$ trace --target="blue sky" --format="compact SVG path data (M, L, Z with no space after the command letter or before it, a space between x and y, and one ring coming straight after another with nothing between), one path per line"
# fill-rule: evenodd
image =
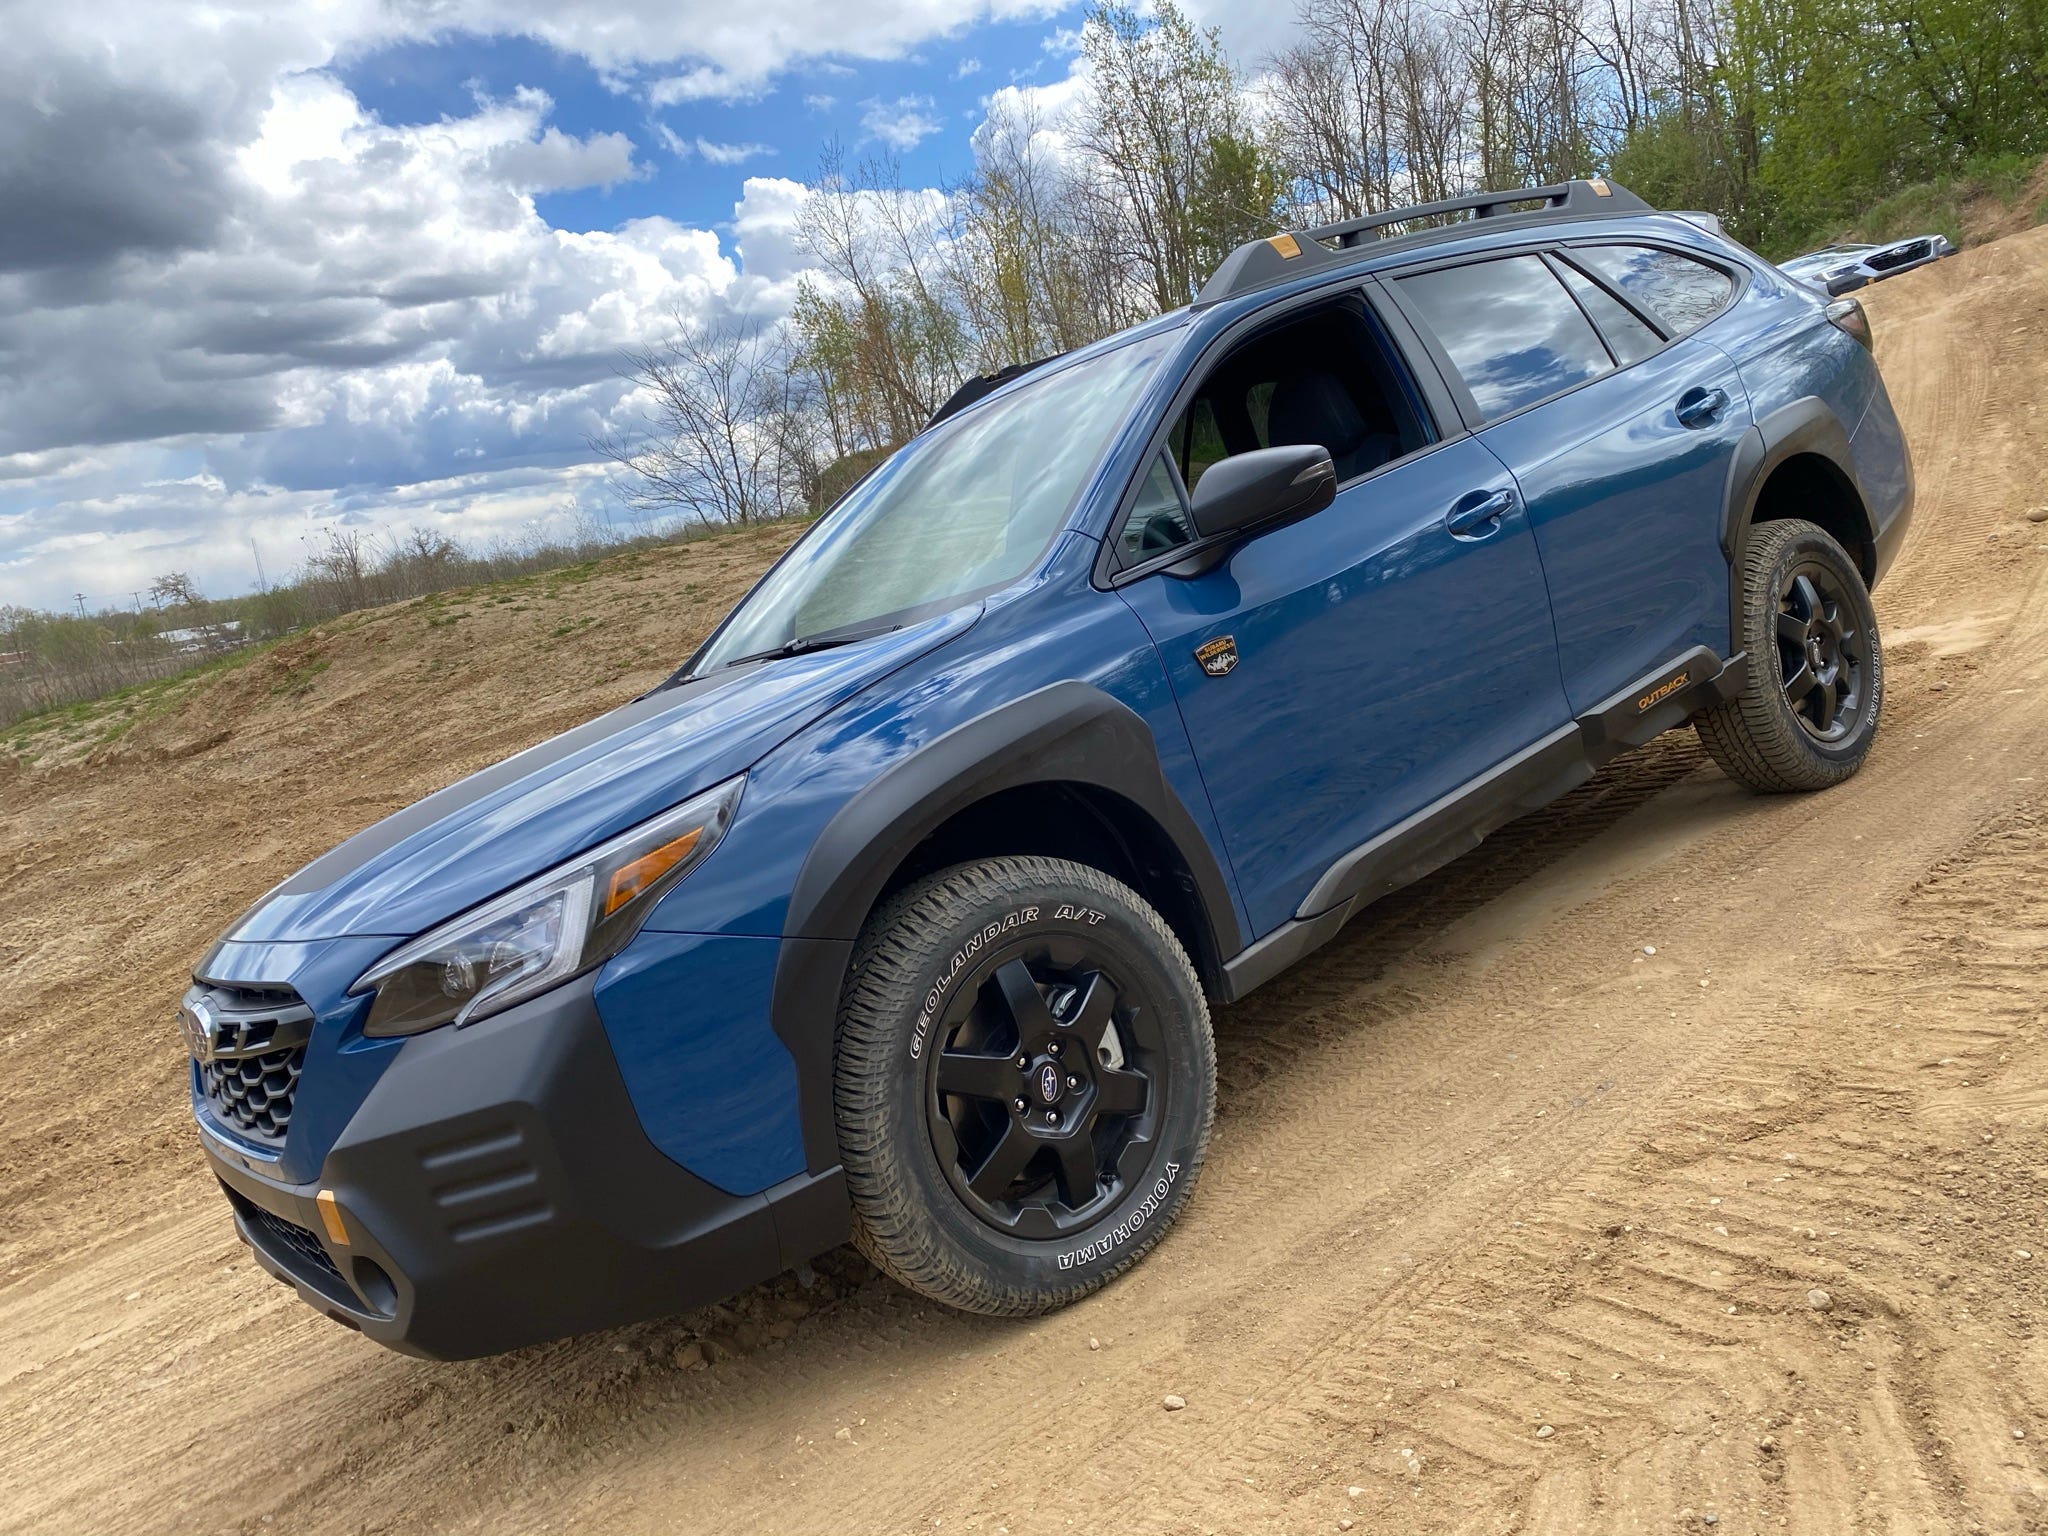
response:
M0 435L0 604L68 608L75 592L109 606L171 570L222 596L291 570L331 528L432 529L477 544L559 533L617 512L589 438L630 423L637 408L617 371L622 350L655 342L682 316L785 313L808 266L796 225L823 143L835 137L851 156L894 150L908 187L939 187L963 174L991 93L1015 88L1070 99L1082 5L1058 0L445 0L214 0L204 8L146 0L15 9L0 66ZM1202 0L1189 6L1249 62L1280 40L1285 8Z
M334 71L362 103L392 125L427 124L468 113L478 91L503 99L521 86L543 89L555 103L551 123L568 134L622 131L639 146L647 174L633 181L538 196L535 207L551 226L573 230L610 229L629 219L657 214L708 228L728 218L747 174L811 179L823 144L834 137L861 153L895 148L909 185L937 185L959 176L971 161L967 137L982 118L986 94L1005 84L1043 85L1066 75L1082 8L1079 3L1030 21L992 22L923 44L899 60L821 60L796 65L755 98L682 100L658 107L622 90L589 62L527 38L459 39L386 47ZM727 163L713 163L696 149L699 140L731 153ZM897 127L893 145L876 135L874 119Z

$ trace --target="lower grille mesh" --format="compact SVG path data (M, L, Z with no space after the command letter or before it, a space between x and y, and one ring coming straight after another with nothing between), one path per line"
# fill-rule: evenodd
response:
M303 1273L306 1278L316 1282L329 1281L345 1298L349 1293L341 1273L313 1232L251 1204L243 1207L257 1241L274 1258Z

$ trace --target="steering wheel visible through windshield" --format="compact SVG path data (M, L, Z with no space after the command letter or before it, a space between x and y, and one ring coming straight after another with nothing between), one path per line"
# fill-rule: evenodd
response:
M917 437L861 483L784 557L732 614L692 669L699 673L756 656L805 647L807 641L892 627L1009 583L1027 572L1055 535L1168 343L1155 335L1024 381Z

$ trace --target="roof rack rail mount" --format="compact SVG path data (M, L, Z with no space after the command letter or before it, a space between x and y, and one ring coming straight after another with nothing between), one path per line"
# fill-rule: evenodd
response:
M1418 243L1454 237L1462 226L1381 236L1388 227L1450 213L1469 212L1477 219L1508 219L1538 222L1546 219L1654 212L1651 206L1625 189L1598 177L1530 188L1484 191L1286 233L1242 244L1225 259L1196 300L1198 307L1270 285L1346 259L1361 247L1385 238Z

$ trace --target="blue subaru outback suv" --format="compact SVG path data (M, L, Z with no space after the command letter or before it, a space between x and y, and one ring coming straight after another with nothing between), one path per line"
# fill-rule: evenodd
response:
M454 1358L692 1307L853 1240L882 1270L926 1296L983 1313L1029 1314L1084 1296L1145 1255L1188 1201L1203 1162L1215 1090L1208 1001L1232 1002L1333 937L1359 909L1583 781L1614 754L1690 722L1725 773L1761 791L1817 790L1855 772L1878 730L1885 676L1869 594L1903 539L1913 498L1908 457L1855 301L1829 303L1738 246L1598 180L1458 200L1250 243L1231 255L1194 305L1072 354L976 383L804 534L667 684L369 828L267 893L203 959L181 1011L203 1148L259 1261L323 1313L401 1350Z

